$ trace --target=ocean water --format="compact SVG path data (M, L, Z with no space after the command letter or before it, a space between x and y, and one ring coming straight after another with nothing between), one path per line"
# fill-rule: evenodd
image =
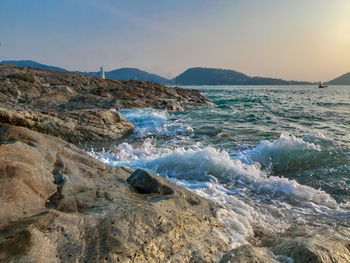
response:
M122 110L121 114L136 127L135 133L119 145L113 145L101 152L90 151L91 155L110 165L125 166L135 169L142 168L167 178L180 185L223 206L216 217L225 227L222 236L233 248L245 243L247 237L252 235L253 227L259 226L273 232L282 231L294 225L340 225L350 226L350 86L333 86L327 89L309 86L193 86L188 88L199 89L214 104L177 113L151 109Z

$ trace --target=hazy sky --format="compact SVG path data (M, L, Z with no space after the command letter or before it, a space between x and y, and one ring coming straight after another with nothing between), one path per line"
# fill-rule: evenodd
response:
M30 0L0 0L0 60L11 59L30 59L46 64L63 67L70 70L97 71L101 64L108 70L124 67L135 67L167 77L173 77L190 67L199 66L233 69L251 75L267 76L299 80L326 81L350 71L350 0L201 0Z

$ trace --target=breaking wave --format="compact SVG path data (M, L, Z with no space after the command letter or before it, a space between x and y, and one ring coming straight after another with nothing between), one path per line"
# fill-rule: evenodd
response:
M293 172L297 169L305 170L319 167L339 153L333 142L320 133L299 137L285 133L275 140L262 140L256 146L244 147L240 150L234 150L204 143L192 140L194 132L199 139L201 135L200 129L196 130L182 117L167 112L150 109L139 109L137 110L122 110L121 113L125 119L133 123L136 129L132 139L111 148L107 151L98 152L90 151L90 155L111 166L125 166L133 169L141 168L160 175L196 193L221 205L216 218L224 225L223 233L217 233L234 248L245 243L248 237L253 235L253 226L258 225L273 231L280 231L289 227L294 224L307 221L310 217L316 222L320 217L332 220L336 218L347 223L350 219L350 203L339 204L325 191L301 184L294 180L282 176L289 172ZM167 138L159 143L161 137Z

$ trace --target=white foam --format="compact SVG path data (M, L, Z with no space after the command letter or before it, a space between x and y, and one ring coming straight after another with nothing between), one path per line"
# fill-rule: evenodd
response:
M336 204L334 200L329 195L323 191L299 184L294 180L272 176L268 176L260 169L260 165L256 163L252 164L246 164L239 160L232 160L227 152L223 150L219 151L212 147L207 147L200 149L190 149L178 148L171 152L149 162L148 167L154 171L164 176L173 177L189 181L207 181L212 177L218 178L221 183L229 183L233 188L236 187L248 188L253 192L260 195L268 195L272 198L277 198L298 206L310 206L310 203L332 206Z
M185 145L179 139L191 142L192 134L196 132L188 123L177 116L164 111L151 109L121 110L120 112L126 120L134 124L136 128L134 138L146 138L141 145L137 146L125 142L109 151L98 152L90 151L91 155L105 163L115 166L126 166L134 169L141 168L157 173L194 192L221 205L222 209L218 210L217 219L224 227L221 237L234 248L244 244L247 238L253 234L252 225L259 225L272 231L280 231L287 228L292 224L291 217L300 222L306 221L306 216L313 215L333 216L345 221L350 219L349 204L340 205L326 192L303 185L287 178L271 176L270 168L277 165L279 170L287 170L294 167L301 167L322 161L324 152L322 147L327 148L325 135L319 134L308 135L300 139L287 133L282 133L279 139L272 141L262 141L252 149L241 152L239 157L232 158L226 150L219 150L213 147L202 147L201 143L193 144L189 147L178 147L174 145ZM154 136L177 136L175 140L157 147Z
M134 136L139 138L153 135L158 136L173 136L177 134L188 134L193 132L193 128L190 126L185 124L180 120L171 115L165 110L157 110L149 108L139 109L123 110L119 111L124 118L135 126L135 131Z
M128 166L132 168L144 168L169 178L174 178L188 182L209 182L215 180L220 184L223 185L237 195L247 194L267 200L279 200L290 204L296 207L310 208L316 211L316 206L332 208L336 206L335 200L324 191L301 185L294 180L281 177L269 176L263 171L258 163L249 164L244 163L240 160L233 160L225 150L217 150L213 147L197 148L185 148L181 147L173 150L165 148L155 148L151 139L147 139L140 148L134 149L131 145L124 143L118 146L116 152L112 152L97 154L92 152L91 155L110 165L119 165Z
M245 161L254 161L267 166L273 164L277 165L281 169L288 169L295 166L301 167L316 161L320 159L319 157L321 150L321 146L307 141L306 138L298 138L294 136L287 133L282 133L279 139L272 141L261 141L254 149L247 151L243 152L241 158ZM308 139L313 138L312 136L308 136Z

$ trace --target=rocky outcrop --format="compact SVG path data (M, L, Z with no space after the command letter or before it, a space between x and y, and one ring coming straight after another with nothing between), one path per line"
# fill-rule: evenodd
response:
M149 189L149 179L138 183L137 189L132 181L145 172L141 171L134 172L125 168L108 166L89 156L75 146L59 139L20 127L7 126L0 129L0 262L45 262L49 259L53 262L208 262L217 261L221 252L226 250L227 244L218 237L222 227L216 219L217 205L198 196L157 176L149 174L153 185L158 185L153 189L168 189L164 191L140 191L140 189Z
M274 263L278 262L283 263L303 263L307 262L314 263L345 263L350 262L350 233L349 228L341 226L311 226L302 225L298 226L294 226L282 233L275 233L274 235L262 236L259 232L257 239L250 238L252 243L255 243L255 247L251 244L244 245L228 252L222 258L220 263L230 263L228 262L247 263L253 262L260 263ZM261 242L256 242L259 238Z
M300 227L294 227L290 229L272 243L272 249L275 254L285 255L293 259L295 263L311 262L314 263L345 263L350 262L350 232L349 228L339 226L335 227L323 226L318 227L302 226Z
M132 133L134 129L133 125L125 120L119 113L106 110L83 110L55 112L51 112L41 113L33 111L23 110L13 110L2 108L0 106L0 126L13 125L25 127L42 133L59 137L69 142L77 144L88 142L93 142L119 140Z
M106 80L73 73L62 72L34 69L28 69L2 64L0 64L0 104L15 107L23 107L27 109L31 109L48 111L65 109L70 110L102 108L110 109L135 108L148 107L178 111L182 111L188 108L208 104L209 100L202 96L199 91L195 90L176 88L169 88L162 85L148 82L144 82L133 80L125 81L121 81Z
M178 88L170 88L157 84L132 80L123 82L101 79L72 73L26 68L0 64L0 125L14 125L26 127L47 134L56 136L75 144L82 144L105 141L118 140L132 133L134 129L133 125L125 121L116 111L112 112L111 109L150 107L175 111L182 111L190 107L203 105L209 103L197 90L186 90Z
M220 261L220 263L253 263L251 262L258 263L273 263L280 262L280 260L270 251L267 248L255 247L251 245L245 245L243 246L238 248L231 251L223 256L223 257Z

